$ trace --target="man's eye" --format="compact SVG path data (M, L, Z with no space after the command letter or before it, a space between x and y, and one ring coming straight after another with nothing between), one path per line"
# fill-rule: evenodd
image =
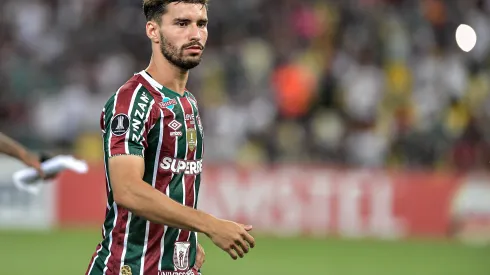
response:
M178 22L177 25L181 27L183 27L187 26L187 23L185 22Z

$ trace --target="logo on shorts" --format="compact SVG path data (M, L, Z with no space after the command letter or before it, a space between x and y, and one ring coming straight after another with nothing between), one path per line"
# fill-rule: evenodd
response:
M127 133L128 132L130 123L129 118L126 114L119 114L115 116L114 116L111 122L111 132L116 136L121 136Z
M171 99L167 97L164 97L161 102L160 105L161 108L166 108L170 110L172 110L177 103L178 102L174 99Z
M121 273L119 274L124 275L132 275L132 271L130 266L126 265L124 265L121 269Z
M190 243L188 242L176 242L174 248L173 262L176 269L180 271L187 271L189 268L189 259Z

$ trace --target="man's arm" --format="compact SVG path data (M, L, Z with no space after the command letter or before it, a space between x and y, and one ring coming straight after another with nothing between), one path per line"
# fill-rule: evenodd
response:
M183 205L173 200L161 192L155 189L142 180L144 172L144 160L141 156L125 155L121 155L109 158L109 175L114 199L117 204L127 209L133 213L155 223L186 230L205 233L216 245L227 252L234 259L238 256L242 257L249 251L249 246L253 247L255 242L253 238L247 231L252 230L251 226L245 226L229 221L218 219L206 213Z
M38 157L30 153L27 149L17 142L12 139L1 133L0 134L0 153L6 154L19 160L23 162L27 165L36 169L41 176L44 176L41 169L41 165Z
M144 169L144 161L142 157L129 155L112 157L109 161L109 169L110 177L114 199L118 205L128 209L135 214L145 218L155 223L167 225L171 227L180 228L186 230L205 233L209 231L217 221L217 219L208 214L183 205L171 199L142 180Z
M16 158L20 160L25 159L25 158L28 154L27 150L21 145L12 139L8 137L2 133L0 133L0 153L6 154L12 157Z

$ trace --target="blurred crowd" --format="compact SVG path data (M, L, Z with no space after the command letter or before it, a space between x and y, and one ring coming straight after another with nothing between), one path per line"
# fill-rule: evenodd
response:
M198 99L205 129L206 160L211 162L270 163L324 163L361 167L388 167L416 169L486 169L490 160L490 101L489 92L490 0L254 0L211 0L209 38L202 64L192 71L188 88ZM145 23L140 0L1 0L0 6L0 129L32 147L74 152L87 159L97 159L101 155L99 117L103 104L131 75L147 67L151 52L144 30ZM460 23L471 25L479 35L476 47L469 54L459 50L455 40L455 30Z

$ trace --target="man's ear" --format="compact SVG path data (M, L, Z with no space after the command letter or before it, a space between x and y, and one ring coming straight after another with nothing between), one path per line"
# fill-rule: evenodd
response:
M159 43L159 27L157 23L153 21L148 21L146 24L146 33L148 37L151 41L155 43Z

